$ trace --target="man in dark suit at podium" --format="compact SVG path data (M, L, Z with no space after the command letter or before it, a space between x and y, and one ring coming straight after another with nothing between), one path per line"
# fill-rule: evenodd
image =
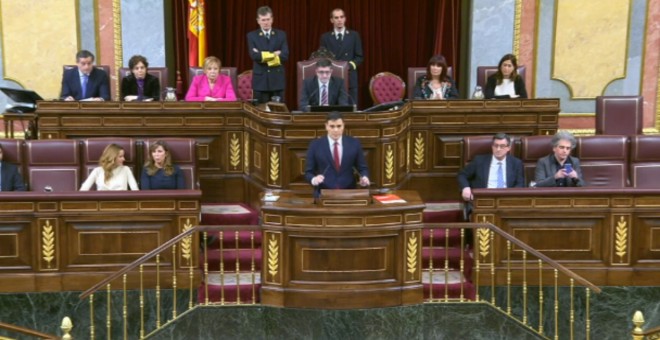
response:
M109 78L105 71L96 68L93 64L95 59L93 54L86 50L81 50L76 55L76 59L77 67L64 71L62 79L61 93L60 98L67 101L82 100L88 100L99 101L110 100Z
M9 191L26 191L25 185L17 167L13 164L3 161L3 152L1 144L0 147L0 187L2 192Z
M280 97L284 101L285 77L285 69L282 63L288 60L289 52L286 34L284 31L272 28L273 20L273 14L271 8L267 6L262 6L257 11L257 21L260 28L247 34L247 38L249 54L253 62L253 69L252 87L255 99L260 103L266 103L274 96Z
M321 39L320 46L324 47L333 53L336 60L345 61L349 62L349 105L358 105L358 80L357 67L363 62L363 51L360 36L357 31L349 30L345 27L346 18L343 9L337 8L331 12L330 20L333 25L333 30L322 34Z
M301 99L299 105L299 109L303 111L309 111L309 106L348 105L348 96L345 90L343 80L332 76L332 62L328 59L320 59L315 65L316 77L305 79L303 86Z
M341 112L332 112L327 115L325 125L328 135L314 140L310 143L306 158L305 177L315 188L315 197L319 197L320 189L352 189L356 187L354 173L358 171L360 178L359 182L362 187L370 184L368 169L360 142L351 136L343 136L344 124Z

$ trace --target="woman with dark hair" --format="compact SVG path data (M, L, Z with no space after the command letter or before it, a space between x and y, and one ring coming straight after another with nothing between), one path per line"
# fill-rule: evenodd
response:
M435 100L456 99L459 95L456 85L453 79L447 75L448 66L443 55L437 55L432 57L431 57L427 65L427 71L425 75L417 79L414 90L414 99L420 99Z
M179 167L172 163L171 153L167 144L163 141L159 140L149 146L149 159L145 164L142 171L140 185L142 190L173 189L184 189L185 186L183 173Z
M509 98L527 98L527 94L523 78L516 72L518 67L516 57L512 54L506 54L501 59L498 65L498 71L488 78L485 90L485 98L488 99L494 98L498 99Z
M160 100L160 82L158 78L148 73L148 62L146 58L140 55L133 55L130 59L128 64L131 74L122 79L121 90L121 98L125 101L147 101Z

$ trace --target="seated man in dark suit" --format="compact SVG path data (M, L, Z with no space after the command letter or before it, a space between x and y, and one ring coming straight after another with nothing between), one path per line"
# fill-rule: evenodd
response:
M524 187L523 164L521 160L508 154L511 148L511 137L503 133L498 133L493 137L492 144L492 153L482 155L478 155L464 168L459 172L457 177L461 191L463 199L468 202L473 200L471 188L501 188Z
M109 78L105 71L98 69L93 65L94 61L94 55L90 52L86 50L81 50L76 55L77 68L69 69L64 71L62 79L61 93L60 98L67 101L82 100L102 101L111 99L110 95Z
M332 62L328 59L320 59L316 64L316 77L305 79L303 85L302 94L299 105L299 109L303 111L309 111L309 106L328 105L349 105L348 95L344 88L344 82L341 78L332 77Z
M342 115L338 112L331 112L327 115L325 125L328 135L314 140L310 144L306 158L305 177L315 188L315 197L319 197L320 189L352 189L356 187L354 170L360 174L360 186L368 186L370 182L368 176L368 169L359 140L349 136L343 136L344 126Z
M26 191L25 185L16 165L3 161L3 152L1 144L0 147L0 185L1 191Z

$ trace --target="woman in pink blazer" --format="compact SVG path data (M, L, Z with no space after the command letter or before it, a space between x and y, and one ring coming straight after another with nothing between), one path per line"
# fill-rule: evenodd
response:
M195 76L192 81L185 98L186 101L236 101L236 97L231 80L228 76L220 74L221 62L217 57L209 56L204 61L204 74Z

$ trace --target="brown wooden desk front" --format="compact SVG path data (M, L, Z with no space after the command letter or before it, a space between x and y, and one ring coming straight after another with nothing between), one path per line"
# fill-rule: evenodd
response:
M399 190L398 195L408 203L386 205L376 201L366 206L325 207L314 203L311 198L301 198L284 193L276 203L264 203L262 207L263 244L262 303L277 306L308 308L367 308L393 306L422 303L421 262L421 230L423 203L416 192Z
M213 103L191 102L40 102L37 109L40 138L82 138L98 136L162 137L181 136L196 138L199 146L197 151L200 180L204 202L245 202L257 206L260 192L268 188L304 193L311 192L311 187L304 179L304 160L309 142L325 134L325 114L285 114L264 112L241 102ZM371 113L345 113L346 133L361 140L370 169L373 188L404 189L415 189L424 200L460 199L455 175L462 166L462 137L468 135L492 134L502 131L518 136L552 134L558 129L559 99L532 99L528 100L499 100L413 101L394 111Z
M198 224L201 192L197 190L156 190L129 192L82 192L60 193L3 192L0 197L0 291L8 292L85 290L185 230ZM189 255L190 263L178 249L180 258L176 262L185 268L190 265L197 269L198 256L194 250ZM144 274L147 282L156 282L151 262L146 268ZM164 253L160 264L171 269L171 254Z
M478 189L474 191L475 198L473 216L474 222L490 222L597 285L618 286L656 286L660 280L660 189L593 189L585 188L535 188L496 190ZM506 244L499 244L495 265L506 269ZM514 248L512 252L512 265L521 267L521 252ZM551 282L552 274L549 270L545 282Z

